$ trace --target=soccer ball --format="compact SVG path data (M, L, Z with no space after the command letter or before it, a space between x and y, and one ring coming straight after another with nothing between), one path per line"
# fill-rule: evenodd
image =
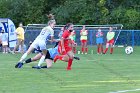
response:
M125 49L125 53L128 54L132 54L133 52L133 48L131 46L127 46Z

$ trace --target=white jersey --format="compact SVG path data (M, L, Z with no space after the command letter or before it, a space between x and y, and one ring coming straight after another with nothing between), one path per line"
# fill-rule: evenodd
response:
M49 26L46 27L45 26L37 37L37 38L35 39L40 40L46 41L49 37L50 36L54 36L54 30Z
M35 48L40 47L40 50L46 49L46 40L47 40L49 36L54 36L54 30L49 26L45 27L44 27L40 33L31 45L34 49Z

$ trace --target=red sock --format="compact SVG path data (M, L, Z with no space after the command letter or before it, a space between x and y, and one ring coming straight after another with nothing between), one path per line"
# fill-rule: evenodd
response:
M103 54L103 47L101 47L101 51Z
M73 59L69 59L67 68L71 68L72 63Z
M108 50L108 49L107 47L104 52L105 54Z
M97 52L100 53L100 48L98 46Z
M85 49L86 53L88 52L88 48Z
M82 52L84 52L84 47L81 48Z
M111 48L110 51L111 55L113 52L113 48Z

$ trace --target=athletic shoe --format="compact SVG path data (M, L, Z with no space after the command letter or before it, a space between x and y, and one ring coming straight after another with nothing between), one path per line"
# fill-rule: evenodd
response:
M37 69L41 69L41 67L39 66L32 66L32 68Z
M71 67L67 67L66 71L67 70L71 70Z
M13 54L15 54L15 52L13 51L10 52Z
M87 54L86 52L85 54Z
M20 68L24 65L23 64L22 62L18 62L15 66L15 68Z
M47 66L41 66L41 68L47 68Z
M78 57L74 57L74 59L79 60L81 59Z

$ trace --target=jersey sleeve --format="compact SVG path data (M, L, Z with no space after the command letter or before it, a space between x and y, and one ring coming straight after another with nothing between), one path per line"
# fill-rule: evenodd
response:
M68 39L69 33L66 31L64 31L63 35L62 33L62 38L66 39L67 37Z

